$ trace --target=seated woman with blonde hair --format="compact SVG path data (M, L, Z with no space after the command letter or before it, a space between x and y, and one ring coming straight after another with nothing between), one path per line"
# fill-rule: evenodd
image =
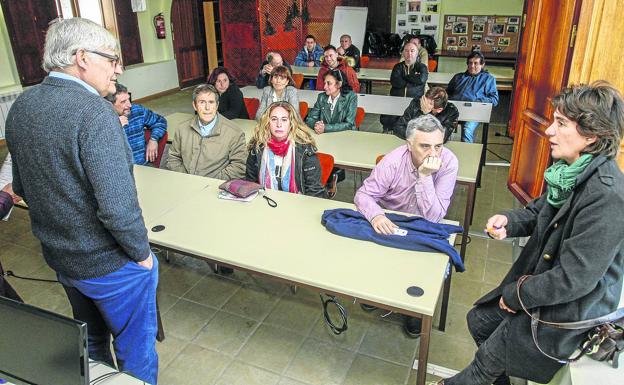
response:
M306 126L302 121L294 107L288 102L281 101L272 103L264 113L254 131L253 136L248 146L249 152L246 167L246 179L260 184L266 188L320 197L324 197L327 193L321 183L321 167L316 152L315 142Z
M256 120L260 120L269 105L272 103L280 101L285 101L289 103L294 107L295 111L299 114L299 101L296 89L289 69L284 66L277 66L271 72L269 80L270 85L264 87L260 100L260 104L255 117Z

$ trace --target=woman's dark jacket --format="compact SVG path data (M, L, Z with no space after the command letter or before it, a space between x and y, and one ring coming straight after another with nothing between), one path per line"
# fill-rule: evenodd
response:
M316 154L316 149L310 144L297 144L295 152L295 182L298 189L302 194L317 197L326 197L326 191L321 182L321 168L319 160ZM247 159L245 179L251 181L258 183L259 179L259 173L264 147L260 147L257 151L254 146L250 151Z
M491 301L498 302L501 294L507 306L517 312L510 320L507 353L506 374L544 383L549 382L561 365L541 354L535 347L531 333L530 318L521 309L516 292L516 282L522 275L531 275L521 287L520 296L528 309L540 308L540 318L547 321L566 322L586 320L605 315L615 310L620 300L624 269L624 176L614 160L608 160L603 156L597 156L577 179L577 184L572 194L560 209L554 208L546 202L545 194L529 204L526 208L503 213L508 218L507 235L514 237L531 236L518 259L500 285L476 302L481 304ZM539 325L537 338L544 352L556 357L569 358L584 338L587 330L565 330Z
M242 93L236 84L230 83L230 85L224 93L220 95L219 100L218 112L222 115L229 119L249 119L247 110L245 106Z

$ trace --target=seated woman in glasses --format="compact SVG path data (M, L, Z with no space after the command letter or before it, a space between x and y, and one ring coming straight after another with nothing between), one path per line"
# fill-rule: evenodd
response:
M264 87L260 101L260 105L257 111L255 118L258 122L260 120L269 105L275 102L282 101L289 102L294 108L298 115L299 113L299 101L296 88L294 86L294 82L288 68L284 66L276 66L271 72L269 80L270 85Z
M281 101L272 103L265 112L254 130L253 136L248 146L249 152L246 167L246 179L260 184L266 188L320 197L325 197L325 190L321 183L321 167L317 156L314 140L293 106L287 102Z
M348 83L346 75L341 70L330 70L323 76L325 92L318 95L316 103L309 111L305 122L310 127L318 134L348 130L356 130L355 119L357 107L357 96L351 89Z

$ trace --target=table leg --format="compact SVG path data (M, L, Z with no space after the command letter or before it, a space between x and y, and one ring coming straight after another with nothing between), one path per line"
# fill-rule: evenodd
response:
M485 165L487 149L488 139L489 127L489 123L484 123L483 126L481 142L483 146L482 149L480 162L476 182L478 187L480 187L481 176L482 174L482 170Z
M460 253L462 260L465 260L465 255L466 249L469 230L472 223L472 219L474 210L476 195L476 183L468 183L467 185L468 189L467 193L464 220L462 224L463 228L461 244Z
M425 385L426 377L427 373L428 353L430 342L431 333L432 327L432 317L423 315L422 318L422 329L420 338L418 362L417 379L416 385Z
M446 317L447 317L448 304L450 295L451 282L452 272L453 267L451 265L448 276L445 280L443 290L442 304L441 305L440 316L438 330L444 332L445 330Z

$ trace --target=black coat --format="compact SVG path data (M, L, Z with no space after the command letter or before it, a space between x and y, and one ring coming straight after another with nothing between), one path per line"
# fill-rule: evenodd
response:
M297 144L295 154L295 182L299 191L305 195L320 197L326 197L326 191L321 182L321 168L319 160L316 154L316 150L311 144ZM253 147L249 153L246 166L246 175L244 179L258 183L260 167L264 146L257 150Z
M230 83L230 85L224 93L220 95L219 100L218 112L228 119L249 119L248 113L244 102L242 93L236 84Z
M410 97L418 99L424 95L424 90L428 77L428 70L425 64L417 62L408 69L408 66L403 61L395 65L392 70L390 79L391 85L390 95L393 96Z
M407 124L409 121L423 115L423 113L420 108L420 98L414 98L405 110L403 115L397 120L392 129L395 135L402 139L405 139ZM440 121L445 130L444 140L445 144L449 139L452 133L456 128L458 123L459 113L457 108L454 104L449 102L442 111L434 116Z
M498 300L502 294L506 305L517 312L510 320L507 353L506 374L544 383L549 382L561 365L541 354L536 348L532 339L529 316L522 311L516 293L516 282L523 275L532 275L522 286L520 293L523 302L529 309L540 308L542 320L557 322L568 322L585 320L605 315L615 310L620 300L624 269L624 176L614 160L599 156L594 159L583 173L577 177L577 185L572 194L560 209L553 208L546 200L544 195L530 203L526 208L503 213L508 219L507 236L531 236L519 257L499 286L477 301L477 305ZM542 325L538 327L538 341L544 352L556 357L569 358L584 338L587 331L557 329Z
M269 81L270 75L268 74L264 74L263 72L263 68L266 64L270 64L265 59L260 66L256 80L256 87L260 89L262 89L267 86L271 85ZM292 77L292 69L289 63L285 60L283 60L283 66L286 66L289 70Z

